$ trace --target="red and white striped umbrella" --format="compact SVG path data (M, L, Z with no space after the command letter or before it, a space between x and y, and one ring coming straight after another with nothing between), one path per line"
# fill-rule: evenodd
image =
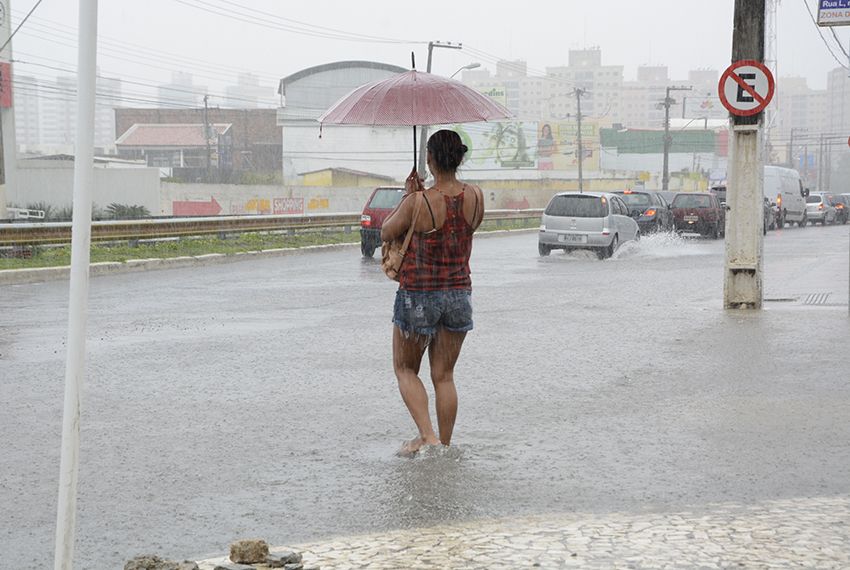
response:
M510 118L511 114L506 108L484 95L460 82L440 76L412 70L387 79L371 83L357 88L334 104L318 119L319 123L388 126L415 126L487 121Z

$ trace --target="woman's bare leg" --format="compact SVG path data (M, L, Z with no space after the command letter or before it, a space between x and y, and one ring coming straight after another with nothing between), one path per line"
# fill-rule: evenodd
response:
M432 380L435 390L437 416L440 442L445 446L450 444L457 413L457 394L454 382L453 371L466 335L466 332L452 332L440 327L429 347L429 361L431 369Z
M422 445L432 445L440 443L434 432L430 416L428 404L428 395L418 375L422 358L428 343L425 338L417 335L406 336L399 328L393 326L393 359L394 369L402 397L418 429L419 437L405 443L402 451L409 454L414 454Z

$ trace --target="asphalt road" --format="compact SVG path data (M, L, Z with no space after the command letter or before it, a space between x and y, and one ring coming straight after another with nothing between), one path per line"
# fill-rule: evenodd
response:
M496 517L570 512L635 513L699 507L716 501L753 502L850 494L850 319L847 314L848 230L846 226L775 231L766 236L765 290L770 301L763 312L722 311L723 242L648 237L603 262L582 253L538 258L533 232L476 240L473 260L475 330L468 336L456 373L461 404L453 449L407 461L392 454L415 431L397 392L390 362L390 321L394 289L375 261L363 262L354 249L204 267L101 277L92 280L88 374L83 403L77 558L78 568L118 568L135 554L154 553L173 558L199 558L224 552L231 540L259 536L274 544L290 544L352 534ZM67 283L0 287L0 485L2 565L11 568L47 567L52 564L64 375Z

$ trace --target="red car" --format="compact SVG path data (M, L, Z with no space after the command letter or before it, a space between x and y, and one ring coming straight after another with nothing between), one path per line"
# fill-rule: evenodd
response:
M716 240L725 234L725 211L714 194L698 192L677 193L672 202L675 231L682 232L698 233Z
M382 244L380 235L383 221L395 208L401 200L405 191L403 187L378 187L372 193L367 201L361 216L361 225L360 229L361 241L361 252L364 257L373 257L375 250Z

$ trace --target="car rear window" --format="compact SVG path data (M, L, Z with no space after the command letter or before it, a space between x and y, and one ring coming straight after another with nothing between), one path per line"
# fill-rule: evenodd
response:
M566 195L564 196L555 196L545 210L545 215L556 216L591 218L604 217L608 215L607 201L603 197L575 195Z
M625 193L620 195L627 205L632 206L647 206L651 205L652 201L650 195L642 193Z
M392 209L396 207L403 197L404 193L401 189L380 189L375 192L367 207L378 209Z
M703 195L694 195L680 194L675 197L672 204L672 208L707 208L711 207L710 197Z
M818 195L811 195L807 197L806 198L806 203L811 204L816 204L821 203L822 199L822 197Z

